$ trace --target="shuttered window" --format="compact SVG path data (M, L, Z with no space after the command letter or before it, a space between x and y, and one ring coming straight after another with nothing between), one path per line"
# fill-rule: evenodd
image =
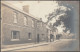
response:
M13 15L14 17L14 23L17 23L17 13L15 11Z
M34 20L32 20L32 27L34 27Z
M24 25L28 25L28 18L24 16Z

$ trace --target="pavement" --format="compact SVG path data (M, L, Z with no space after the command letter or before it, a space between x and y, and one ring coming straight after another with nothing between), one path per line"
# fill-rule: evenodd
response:
M79 49L78 44L75 43L79 43L74 39L59 39L61 40L57 40L53 42L51 42L47 45L43 46L39 46L31 48L28 48L27 50L27 48L16 50L13 51L20 51L22 52L25 51L23 52L28 51L48 51L48 52L52 51L56 52L54 51L78 51Z
M24 46L15 47L9 48L1 49L1 51L42 51L40 50L45 51L53 51L60 50L58 51L62 50L60 51L64 50L63 51L67 50L71 51L69 50L74 50L76 46L77 45L73 43L75 43L75 40L69 39L63 39L59 40L55 40L54 42L46 42L34 44L29 45L25 46L27 44L24 44ZM76 43L77 43L77 42L76 41Z
M31 43L33 44L25 44L13 45L8 45L4 47L8 47L6 48L2 48L1 51L10 51L22 49L35 47L39 46L48 45L50 43L48 42L43 42L41 43L42 42L35 44ZM12 46L12 47L11 48L11 46Z

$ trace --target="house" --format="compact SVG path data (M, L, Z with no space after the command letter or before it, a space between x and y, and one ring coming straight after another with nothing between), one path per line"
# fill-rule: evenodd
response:
M34 16L30 14L29 15L28 6L24 6L23 9L24 7L24 11L19 9L12 5L6 2L1 2L1 44L3 45L7 45L20 44L29 43L33 43L46 42L48 38L48 34L47 29L45 26L46 26L46 22L45 24L40 17L40 19L38 19Z

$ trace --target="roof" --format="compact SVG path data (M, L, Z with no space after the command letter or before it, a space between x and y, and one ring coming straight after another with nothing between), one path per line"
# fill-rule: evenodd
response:
M20 9L9 3L5 1L1 1L1 4L3 4L9 7L18 11L31 17L40 21L40 19L35 17L35 16L32 15Z

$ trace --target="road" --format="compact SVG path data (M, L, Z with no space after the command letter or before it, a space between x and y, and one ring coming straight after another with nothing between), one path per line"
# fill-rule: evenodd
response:
M61 40L57 40L59 41L52 42L47 45L40 46L36 47L30 48L27 49L27 48L19 50L15 50L18 51L77 51L78 49L77 43L79 43L75 41L77 40L67 39L63 39Z

